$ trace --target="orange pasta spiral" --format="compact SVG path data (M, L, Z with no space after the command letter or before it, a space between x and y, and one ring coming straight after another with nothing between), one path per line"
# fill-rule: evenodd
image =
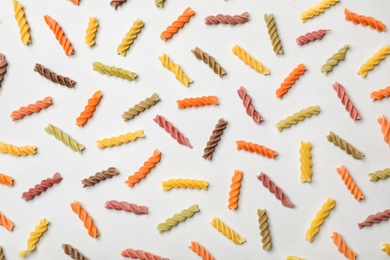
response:
M76 125L80 126L84 126L87 122L89 118L91 118L94 112L102 97L102 94L100 90L96 92L95 92L91 98L89 100L88 98L88 103L87 105L76 120Z
M46 23L53 32L54 33L56 38L60 44L63 48L67 56L74 54L74 50L73 47L70 42L65 35L62 29L54 19L47 15L46 16L45 14L44 19Z
M274 158L276 157L278 153L277 152L273 150L260 145L249 142L244 141L242 140L238 140L240 141L236 141L237 146L237 150L242 150L248 151L252 153L256 153L264 156L270 158Z
M76 201L70 204L73 212L77 214L80 220L81 220L84 222L84 226L88 231L88 233L91 237L96 238L100 235L91 217L86 211L80 204L78 201Z
M177 100L177 104L179 108L200 107L198 106L218 105L218 97L216 96L201 96L203 97L191 98L186 98L182 100Z
M384 136L384 140L390 145L390 123L383 114L382 116L377 119L378 122L381 126L381 130Z
M229 209L236 210L238 206L239 195L240 191L243 174L241 171L237 170L235 170L231 181L232 181L230 188L231 188L230 193L229 191L229 196L228 203L229 201L228 207Z
M177 33L179 29L183 27L190 19L195 13L189 6L188 8L186 8L184 12L178 17L176 21L174 21L171 25L167 27L165 31L162 32L160 36L162 40L167 40L171 38L172 38L173 34Z
M20 110L16 110L11 113L11 117L14 121L22 118L27 115L31 115L32 113L36 113L43 109L44 109L52 105L52 100L50 96L49 96L41 100L39 100L35 103L34 104L30 104L26 107L23 106L18 109Z
M12 222L12 221L7 218L2 214L0 212L0 226L5 226L3 227L9 231L12 231L14 226Z
M355 24L361 24L364 26L369 26L373 29L375 29L380 32L384 31L386 28L386 26L381 22L377 20L372 17L368 17L363 15L359 15L355 13L351 12L347 9L345 7L344 11L345 15L345 19L348 21L352 21Z
M348 189L349 191L350 189L351 194L353 194L355 199L356 199L359 201L364 198L364 196L361 191L356 184L349 173L343 165L340 167L339 167L336 169L338 173L341 177Z
M191 241L191 245L188 247L190 248L196 253L197 253L198 256L202 257L202 260L214 260L213 256L208 252L205 248L195 241Z
M292 86L298 80L300 76L304 74L307 68L306 68L304 64L300 64L287 76L289 77L285 78L283 82L280 86L276 91L276 96L281 99L284 97L284 96Z
M7 186L13 186L13 178L10 177L0 173L0 184L3 184Z
M350 259L351 260L355 260L356 258L356 253L351 250L345 243L340 234L336 232L333 232L331 236L335 245L338 247L338 251L344 254L344 256Z
M374 101L378 100L382 100L383 98L390 97L390 86L387 86L386 88L378 90L379 91L373 91L370 95L370 96L373 100Z

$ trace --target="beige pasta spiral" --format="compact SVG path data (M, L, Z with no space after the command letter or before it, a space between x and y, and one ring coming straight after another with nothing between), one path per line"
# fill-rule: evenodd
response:
M123 117L124 121L128 121L138 115L142 112L159 102L160 100L157 94L158 93L154 93L151 97L149 97L135 105L127 111L125 111L122 115L122 119Z
M132 81L136 79L137 75L136 73L126 70L112 66L108 66L103 64L99 62L94 62L93 64L92 62L93 68L94 70L100 72L101 74L105 74L111 76L119 77L123 79L128 79L126 80Z
M273 17L273 14L265 14L264 16L264 20L265 20L270 38L272 43L273 49L273 51L277 54L283 54L284 51L283 50L282 46L277 29L276 24Z
M277 127L279 131L281 131L285 128L288 128L293 125L298 123L299 121L303 121L304 119L313 116L311 115L316 115L320 113L320 109L319 106L310 106L307 108L303 109L296 113L291 116L287 117L287 118L280 121L276 124L276 128Z
M340 147L340 149L345 150L345 151L347 154L351 154L353 158L358 159L363 159L363 158L365 154L364 153L360 151L349 143L331 131L329 135L327 135L328 142L329 141L335 143L333 144Z
M266 251L268 251L270 250L272 246L270 233L269 228L268 218L265 208L264 210L258 209L257 212L259 218L258 219L260 234L262 238L263 249Z

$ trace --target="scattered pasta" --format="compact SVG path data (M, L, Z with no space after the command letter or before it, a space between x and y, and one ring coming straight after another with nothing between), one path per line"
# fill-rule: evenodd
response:
M165 0L155 0L155 5L158 7L163 7L165 2Z
M27 249L19 253L19 257L24 257L28 254L36 249L36 246L40 238L46 231L48 227L49 222L45 219L41 219L38 225L36 226L34 231L30 233L30 237L28 238L27 245Z
M72 211L77 214L80 220L83 221L84 225L84 226L88 231L89 236L93 237L91 238L96 238L100 235L91 217L86 211L80 204L78 201L74 201L74 202L70 204Z
M80 113L79 117L77 117L76 121L76 125L79 126L83 127L93 115L94 111L95 111L102 97L102 94L100 90L96 92L95 92L91 98L89 100L88 98L88 103L85 107L83 112Z
M333 70L333 69L340 61L345 59L346 53L349 48L349 46L350 45L346 44L328 59L327 60L322 66L321 68L321 72L323 72L326 74Z
M127 80L132 81L136 79L138 75L134 72L133 72L112 66L105 65L99 62L93 62L92 64L94 70L99 72L99 73L108 75L109 76L113 76L122 78Z
M335 207L335 202L332 198L328 198L328 199L322 206L321 210L320 210L316 213L316 217L312 221L310 226L306 233L306 238L310 243L314 240L315 235L319 232L320 228L320 227L324 222L325 218L329 216L330 211Z
M54 174L53 177L50 177L43 180L38 184L31 188L26 192L25 191L22 195L22 199L26 200L27 201L34 199L35 197L40 195L41 193L46 191L49 188L56 184L60 183L62 180L63 179L61 175L58 172Z
M5 216L4 214L0 213L0 226L3 226L6 230L11 231L12 231L14 226L11 220L6 217ZM1 256L0 258L1 260Z
M218 231L223 235L229 239L234 243L239 245L244 243L247 240L232 229L224 223L218 218L214 216L211 222L211 225Z
M89 259L85 256L79 251L75 248L68 244L62 244L61 248L62 247L65 254L70 256L72 258L78 260L87 260Z
M325 12L325 10L338 3L341 0L321 0L318 4L304 11L300 14L300 17L303 23L310 19L321 14L321 13Z
M238 94L243 103L244 106L246 110L247 115L251 116L254 122L258 124L262 124L260 123L264 120L261 116L259 112L255 109L253 104L251 100L251 96L248 95L244 87L242 85L237 91Z
M361 24L364 26L369 26L373 29L375 29L379 32L385 31L386 27L381 21L377 20L372 17L368 17L363 15L360 15L350 11L346 8L344 10L345 18L347 21L351 21L355 24Z
M170 179L166 181L163 181L162 184L163 190L167 190L166 191L173 189L172 188L194 189L201 190L199 189L206 190L207 190L208 186L208 182L203 180L189 179Z
M140 206L136 204L132 203L129 203L125 201L121 201L111 200L110 201L106 201L105 206L106 209L122 210L126 212L131 212L137 215L149 214L148 213L148 207L146 206Z
M263 246L262 246L265 251L267 251L271 250L272 245L270 232L269 229L268 217L265 209L263 210L259 209L257 210L259 227L260 230L260 234L262 238L262 242Z
M36 113L52 105L52 98L49 96L41 100L39 100L32 104L27 105L27 107L22 106L17 110L13 111L10 116L13 120L14 121L22 118L27 115L31 115L32 113Z
M214 257L202 246L197 242L195 241L191 241L191 245L188 247L199 256L202 257L202 260L214 260Z
M115 10L124 3L128 1L126 0L111 0L110 5L115 8Z
M269 36L273 47L273 51L277 54L282 54L284 53L279 35L277 29L276 24L274 20L273 14L265 14L264 17L267 27Z
M313 116L311 115L316 115L320 113L320 109L319 106L310 106L306 108L305 108L282 120L277 123L276 126L277 127L279 131L281 131L286 128L288 128L293 125L298 123L299 121L303 121L304 119Z
M270 74L269 69L265 66L259 61L255 59L243 49L239 46L236 44L232 49L233 53L246 64L250 67L258 72L263 74L266 75Z
M381 48L371 57L363 64L361 66L358 71L358 74L364 77L368 74L369 71L374 69L374 67L380 63L380 61L386 58L386 56L390 54L390 45L386 45Z
M36 63L34 69L34 70L47 79L55 83L65 86L69 88L73 88L76 83L75 81L67 77L64 77L53 72L49 69L40 64Z
M238 207L238 203L241 186L241 182L243 177L243 172L239 171L240 170L235 170L231 180L230 191L229 193L228 206L229 209L236 210Z
M245 12L239 15L226 15L220 14L207 16L204 20L206 25L216 25L220 23L225 24L234 25L246 23L249 19L249 15L248 12Z
M48 125L44 130L48 133L52 135L54 135L55 138L59 140L64 144L74 151L79 152L81 153L84 149L85 147L72 138L67 134L57 127L53 125L49 124Z
M99 24L96 17L90 17L89 20L87 30L86 28L85 43L90 47L94 45L95 45L95 40L97 31Z
M6 59L4 54L2 53L0 53L0 88L2 85L2 83L4 79L5 74L6 74L8 63Z
M236 142L237 146L237 150L242 150L248 151L252 153L256 153L268 158L275 158L278 154L277 152L271 149L258 144L253 143L241 140L237 141Z
M177 20L167 27L166 30L161 33L160 38L164 40L164 41L168 40L183 27L184 27L185 24L189 22L190 18L196 13L189 7L184 10L184 11L177 19Z
M340 84L337 82L336 81L333 85L333 88L337 93L338 98L340 99L342 103L345 107L346 111L349 112L350 117L355 121L361 119L361 116L352 102L346 92L344 87Z
M269 189L270 192L274 194L277 199L281 201L282 205L289 208L293 208L295 205L290 201L288 197L273 181L269 179L269 176L262 172L256 177L262 182L262 183L264 187Z
M0 142L0 153L4 153L9 154L15 156L20 156L35 155L37 147L33 146L22 146L20 147Z
M2 184L8 186L12 186L14 185L13 181L14 183L14 179L11 177L0 173L0 184Z
M114 167L110 167L106 170L104 170L100 172L95 173L95 175L89 176L89 177L82 180L81 183L82 183L84 188L93 186L98 183L105 180L113 177L119 174L119 171Z
M356 258L356 253L351 250L346 244L344 240L342 239L341 235L337 232L333 232L331 236L335 245L338 247L338 251L342 253L345 257L350 259L351 260L355 260Z
M128 121L132 119L136 116L140 114L142 112L159 102L160 100L157 94L158 93L153 93L152 96L147 98L135 105L131 108L124 112L123 111L122 118L125 120L123 121Z
M330 31L331 30L322 29L318 29L320 30L309 32L296 38L296 43L301 46L317 40L321 40L326 34L326 33Z
M294 68L292 72L288 75L281 84L280 86L276 91L276 96L281 99L284 97L284 96L288 91L296 82L300 77L300 76L304 74L307 69L304 64L300 64L295 68Z
M217 96L201 96L203 97L189 98L185 98L181 100L178 100L176 101L179 108L184 109L184 108L197 107L204 106L217 105L219 104Z
M375 181L375 182L381 179L388 179L386 178L390 177L390 168L386 168L382 170L378 170L374 172L370 173L369 172L370 181Z
M192 148L191 144L189 142L188 138L186 137L174 126L162 116L160 115L155 115L157 116L153 119L160 127L164 128L167 133L171 133L170 134L173 138L177 140L178 143L186 146L190 148Z
M366 155L364 153L360 151L349 143L331 131L329 135L327 135L327 138L329 142L333 142L335 146L339 146L341 148L339 149L345 150L346 153L352 155L353 158L358 159L364 159L362 158Z
M156 260L170 260L167 258L163 258L157 255L155 255L149 252L146 252L142 250L136 250L131 248L127 248L121 252L121 254L123 257L127 257L135 259L145 259Z
M381 130L384 136L384 141L390 145L390 123L383 114L382 117L381 115L377 120L378 122L381 126Z
M165 222L158 224L157 229L158 229L160 233L167 231L168 231L173 227L177 225L181 222L184 222L186 219L191 217L198 212L199 212L199 209L197 204L193 204L187 209L182 210L180 213L177 213L175 214L171 217L165 220Z
M196 48L191 50L191 51L195 56L198 60L202 60L205 64L208 64L210 68L214 71L214 73L218 75L222 78L222 76L226 75L226 71L215 61L214 57L211 56L204 52L200 49L197 46Z
M175 74L175 78L179 81L185 86L188 87L189 84L193 82L193 80L185 75L181 68L178 64L173 63L171 59L164 53L162 55L158 57L161 62L162 65L169 70Z
M134 132L129 132L125 134L121 134L121 135L108 138L104 138L96 141L97 143L97 147L101 149L108 147L118 146L124 144L134 141L135 141L139 138L144 138L143 130L138 130Z
M74 54L74 50L72 45L68 39L65 35L62 28L60 27L56 21L49 16L45 14L44 19L46 23L53 32L56 38L64 50L66 55L69 56Z
M372 101L381 100L384 98L390 97L390 86L388 86L384 88L376 91L373 91L370 95L370 97L374 100Z
M390 217L390 209L388 209L382 212L378 212L375 214L369 215L363 222L359 223L358 224L359 229L361 229L365 227L369 227L375 224L377 224L383 221L387 221Z
M204 153L202 157L205 159L210 160L212 159L214 151L218 144L221 139L223 132L227 125L227 121L226 121L222 118L220 118L213 131L211 136L204 149Z
M311 161L312 156L311 152L312 146L311 142L305 142L301 141L301 146L299 150L300 154L300 158L301 166L300 165L301 173L300 178L301 182L311 182L312 172L312 159Z
M385 253L386 251L386 254L390 256L390 244L388 243L383 243L382 245L382 249Z
M142 20L138 19L137 19L130 28L126 35L122 40L121 45L120 43L117 49L117 53L125 57L128 50L134 41L137 37L141 30L144 25L144 23Z
M20 38L23 44L28 45L32 42L31 41L30 28L27 21L23 7L20 3L15 0L13 0L14 11L14 15L17 22L20 30Z
M343 165L337 168L336 167L337 172L341 177L348 189L354 197L355 199L359 201L362 199L364 199L364 195L356 184L355 182L346 168Z

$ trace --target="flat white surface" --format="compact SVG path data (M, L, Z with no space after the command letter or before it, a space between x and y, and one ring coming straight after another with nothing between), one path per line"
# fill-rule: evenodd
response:
M0 6L0 52L4 53L9 63L0 93L0 141L16 145L34 145L38 147L37 155L20 158L1 154L0 172L15 178L14 187L0 186L0 211L16 224L13 233L0 227L0 242L7 259L16 259L19 252L25 249L27 239L41 218L50 220L49 227L28 259L70 259L62 252L61 243L69 243L91 259L122 259L120 252L126 248L142 249L172 259L200 259L188 247L191 240L199 241L217 259L283 259L288 255L296 255L308 259L344 259L330 237L333 231L340 232L348 245L357 253L359 259L386 259L387 255L380 250L382 242L389 242L389 223L384 222L360 231L356 225L368 216L389 207L389 180L370 182L367 173L389 167L389 147L384 141L376 118L384 113L390 119L388 99L373 103L368 94L389 84L390 58L385 59L363 79L357 73L358 68L381 47L390 43L388 31L382 33L344 20L343 8L376 18L390 26L389 1L343 0L317 17L303 24L298 15L313 5L318 1L212 0L166 1L165 8L157 8L152 0L129 0L116 11L105 1L80 0L80 6L74 6L70 1L22 0L31 31L33 44L26 47L20 41L11 1L1 1ZM329 196L336 200L336 206L311 244L305 240L305 233L316 213ZM152 155L154 149L162 150L162 160L145 179L131 189L123 182ZM300 183L299 141L310 141L313 145L313 175L311 183ZM171 178L203 179L209 181L209 191L179 189L163 192L160 182ZM66 56L42 18L46 14L57 20L74 46L76 54L70 57ZM199 205L200 213L161 235L155 227L161 222L194 203ZM101 150L96 147L96 140L137 130L143 129L146 137L135 142ZM208 15L240 13L249 11L250 22L236 26L205 26L203 19ZM274 127L278 121L310 105L319 105L321 113L280 132ZM29 202L22 200L20 194L56 172L62 173L63 181ZM219 117L229 122L211 162L202 158L203 150ZM12 111L50 95L55 105L47 109L14 122L9 117ZM99 74L91 69L94 61L135 71L140 76L133 82ZM160 41L159 34L189 6L197 12L190 21L168 42ZM262 171L267 173L274 182L282 188L296 206L293 210L285 207L255 178ZM266 77L247 67L230 50L236 43L270 68L271 74ZM78 82L72 90L52 83L33 71L34 63L41 63L59 74L68 76ZM43 130L49 123L57 126L87 147L82 154L74 152ZM190 139L193 149L180 145L152 120L156 114L163 115ZM218 95L220 106L178 110L175 100L205 95ZM275 149L279 154L275 160L237 150L234 142L240 138ZM116 54L116 48L132 24L139 17L146 24L125 57ZM124 122L121 117L122 112L156 92L162 101L129 122ZM270 252L262 250L256 212L258 208L267 209L273 246ZM164 52L195 81L189 88L182 86L170 71L162 67L157 57ZM309 69L280 101L274 92L283 80L300 62ZM329 131L333 131L367 154L363 160L356 160L325 139ZM335 80L343 85L362 116L362 120L355 122L348 115L332 87ZM70 205L77 199L92 217L101 235L97 240L90 237ZM104 209L105 200L122 200L148 206L149 215L141 215ZM263 16L273 12L285 53L277 56L273 53ZM101 89L103 97L93 116L83 128L75 126L76 119L93 93ZM247 116L236 91L241 85L245 87L255 106L266 121L258 126ZM232 211L227 208L231 179L235 168L244 172L238 210ZM344 164L367 198L358 203L346 188L335 169ZM236 245L216 231L209 223L215 215L248 240L242 245ZM90 188L82 188L80 180L111 166L118 167L120 175ZM195 46L214 56L228 74L221 79L190 52ZM345 43L350 45L346 58L327 75L320 73L320 66ZM297 36L320 28L332 30L323 39L303 46L294 43ZM89 49L84 41L88 18L98 17L99 25L95 46Z

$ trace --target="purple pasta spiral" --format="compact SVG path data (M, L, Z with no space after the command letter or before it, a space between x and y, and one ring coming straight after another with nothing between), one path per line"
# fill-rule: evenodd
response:
M188 146L190 148L192 148L191 144L189 142L188 138L184 136L181 132L180 133L176 127L175 127L161 115L156 115L156 116L153 120L161 127L165 129L166 132L170 133L171 136L178 141L178 143Z
M381 222L383 221L387 221L390 217L390 209L388 209L382 212L379 212L375 214L368 216L363 222L359 223L358 222L358 227L361 229L365 227L368 227Z
M44 180L42 180L40 184L35 185L35 187L30 189L22 194L22 199L25 199L26 201L31 200L36 196L38 196L43 192L44 192L55 184L61 182L63 178L61 176L58 172L54 174L52 178L48 178Z
M251 116L254 122L258 124L260 124L263 119L259 113L254 107L251 101L251 97L247 94L245 88L241 86L238 90L238 94L240 98L243 102L243 104L246 109L246 113L250 116Z
M287 207L292 208L294 207L294 204L290 202L290 201L286 194L272 181L269 178L266 174L262 173L260 173L257 178L261 181L264 187L268 188L271 193L275 194L275 197L280 200L283 205Z
M301 46L308 43L313 41L322 39L329 30L321 29L320 30L309 32L296 38L296 43Z

